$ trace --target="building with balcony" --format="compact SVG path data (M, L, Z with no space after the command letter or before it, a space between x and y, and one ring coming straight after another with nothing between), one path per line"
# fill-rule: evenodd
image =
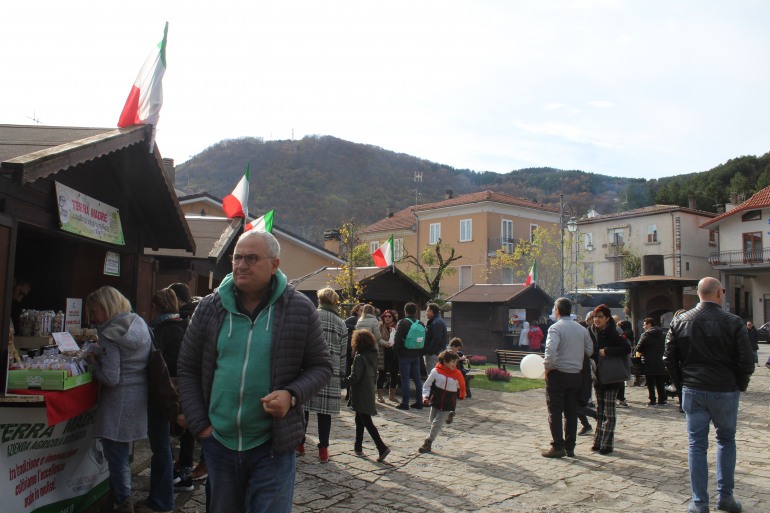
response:
M490 268L489 261L501 247L511 251L519 240L532 240L534 230L538 227L559 226L559 213L557 209L527 200L492 191L484 191L455 196L448 189L445 200L409 207L391 215L365 228L360 235L362 240L368 242L372 252L393 234L396 261L401 260L405 254L417 256L422 249L440 240L452 248L463 257L452 265L457 272L442 279L441 291L445 298L471 285L479 283L514 283L515 279L510 269L498 270ZM396 264L401 270L408 271L413 267L404 262Z
M703 223L700 227L716 242L710 247L709 259L710 263L726 290L725 299L725 309L746 319L752 319L757 326L770 321L770 242L766 244L763 236L769 234L768 227L770 223L770 187L759 191L747 200L737 205L737 198L733 197L731 203L726 206L726 212Z
M716 276L710 265L708 256L716 243L716 235L700 229L701 224L714 218L716 214L675 205L654 205L619 213L600 215L591 211L587 217L578 220L576 233L566 234L565 257L568 262L566 274L567 290L585 290L623 279L623 262L628 254L638 257L654 268L646 270L648 274L698 279L708 275Z

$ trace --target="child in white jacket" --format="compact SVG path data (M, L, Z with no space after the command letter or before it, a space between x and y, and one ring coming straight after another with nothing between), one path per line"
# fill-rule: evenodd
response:
M456 352L449 350L445 350L438 355L439 362L431 371L422 388L423 404L431 406L430 417L431 427L429 436L419 449L419 453L427 453L432 451L432 444L445 424L451 422L454 414L457 399L464 400L466 392L465 382L462 373L456 368L459 358Z

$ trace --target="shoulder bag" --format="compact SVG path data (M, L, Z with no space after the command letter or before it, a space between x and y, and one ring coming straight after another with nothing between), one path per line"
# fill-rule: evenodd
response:
M180 410L180 403L177 389L174 385L161 351L156 345L152 331L150 331L151 341L152 345L148 365L148 377L150 394L148 404L150 409L154 410L172 423L176 423L176 418Z
M599 358L597 371L600 383L604 385L623 382L630 379L632 365L630 355L622 356L605 356Z

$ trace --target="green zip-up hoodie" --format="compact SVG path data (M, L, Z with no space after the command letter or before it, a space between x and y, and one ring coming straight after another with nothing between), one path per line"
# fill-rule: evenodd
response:
M238 311L232 274L225 277L218 290L226 315L218 337L216 371L213 378L209 415L216 439L231 450L246 451L271 440L272 417L265 413L260 399L271 391L270 361L271 351L273 306L283 293L287 283L286 276L277 269L268 304L260 312L253 324L249 317Z

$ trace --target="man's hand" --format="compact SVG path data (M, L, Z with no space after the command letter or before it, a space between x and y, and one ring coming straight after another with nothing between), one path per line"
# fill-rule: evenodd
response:
M202 440L211 436L213 432L213 428L212 426L208 426L208 427L199 432L197 436L198 440Z
M291 395L289 391L285 390L277 390L265 396L261 400L265 412L270 415L279 418L283 418L287 413L291 406Z

